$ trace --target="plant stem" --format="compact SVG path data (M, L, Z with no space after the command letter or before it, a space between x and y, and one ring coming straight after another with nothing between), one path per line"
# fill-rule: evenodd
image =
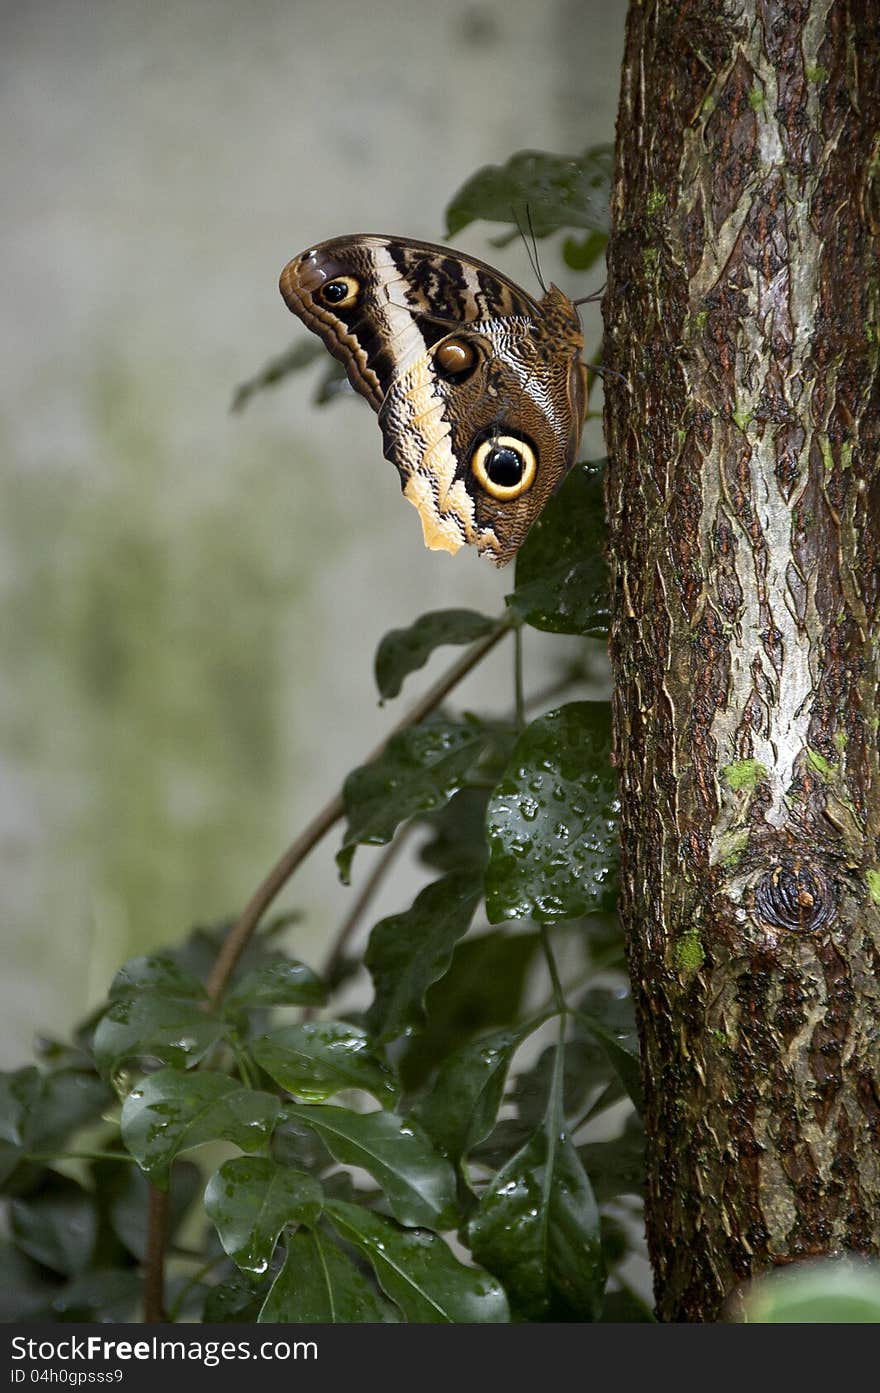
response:
M404 827L382 853L342 924L321 969L320 974L324 980L331 981L342 960L346 946L382 881L388 873L406 841L406 833L408 829Z
M556 1008L563 1020L569 1014L555 959L550 942L548 931L546 925L540 925L540 932L542 948L550 977L552 986L553 998Z
M514 688L515 710L515 722L517 730L520 734L525 728L525 704L523 680L523 643L521 626L517 626L514 635Z
M214 964L206 984L210 1002L215 1003L222 997L238 961L263 915L296 869L314 847L344 814L344 803L340 792L329 800L262 880L228 934ZM509 631L510 623L501 619L497 629L470 647L424 695L363 762L368 764L380 755L394 735L421 722Z
M257 1087L257 1082L250 1067L246 1052L240 1046L233 1044L232 1049L239 1071L240 1077L245 1086L253 1089Z
M168 1234L169 1194L151 1185L149 1191L148 1226L144 1278L144 1322L149 1323L161 1323L164 1319L164 1257Z

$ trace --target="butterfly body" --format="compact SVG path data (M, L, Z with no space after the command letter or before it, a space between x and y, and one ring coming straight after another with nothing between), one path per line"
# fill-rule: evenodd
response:
M386 455L398 469L404 494L420 513L426 546L453 552L468 542L502 566L512 558L541 509L574 461L586 406L586 372L581 359L583 340L576 307L553 285L539 301L484 263L436 245L380 236L360 235L326 241L287 263L279 283L286 303L344 365L352 384L377 410Z

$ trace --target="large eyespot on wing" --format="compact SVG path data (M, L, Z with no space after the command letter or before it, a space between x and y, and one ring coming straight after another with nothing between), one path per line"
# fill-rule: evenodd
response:
M537 477L538 460L537 449L523 434L509 432L499 433L494 431L477 441L471 455L470 465L473 476L481 488L492 498L500 502L513 501L528 492Z

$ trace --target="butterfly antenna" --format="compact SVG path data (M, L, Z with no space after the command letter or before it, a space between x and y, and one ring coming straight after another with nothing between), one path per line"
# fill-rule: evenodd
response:
M525 204L528 227L532 245L532 264L535 270L536 275L540 285L545 294L547 293L547 286L544 280L541 270L536 237L529 204Z
M515 205L511 205L511 215L516 225L527 254L532 270L545 294L547 289L543 279L537 255L537 251L529 206L527 203L525 207L529 233L531 237L531 246L521 222L519 211Z

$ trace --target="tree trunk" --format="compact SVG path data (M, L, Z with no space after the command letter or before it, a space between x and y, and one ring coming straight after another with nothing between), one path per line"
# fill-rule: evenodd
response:
M814 1254L880 1252L880 768L878 760L880 539L878 244L880 240L880 11L872 0L633 0L628 25L618 129L606 322L607 397L608 496L616 606L611 645L615 679L616 756L621 778L624 912L643 1051L647 1140L647 1229L661 1320L716 1321L737 1284L762 1270Z

